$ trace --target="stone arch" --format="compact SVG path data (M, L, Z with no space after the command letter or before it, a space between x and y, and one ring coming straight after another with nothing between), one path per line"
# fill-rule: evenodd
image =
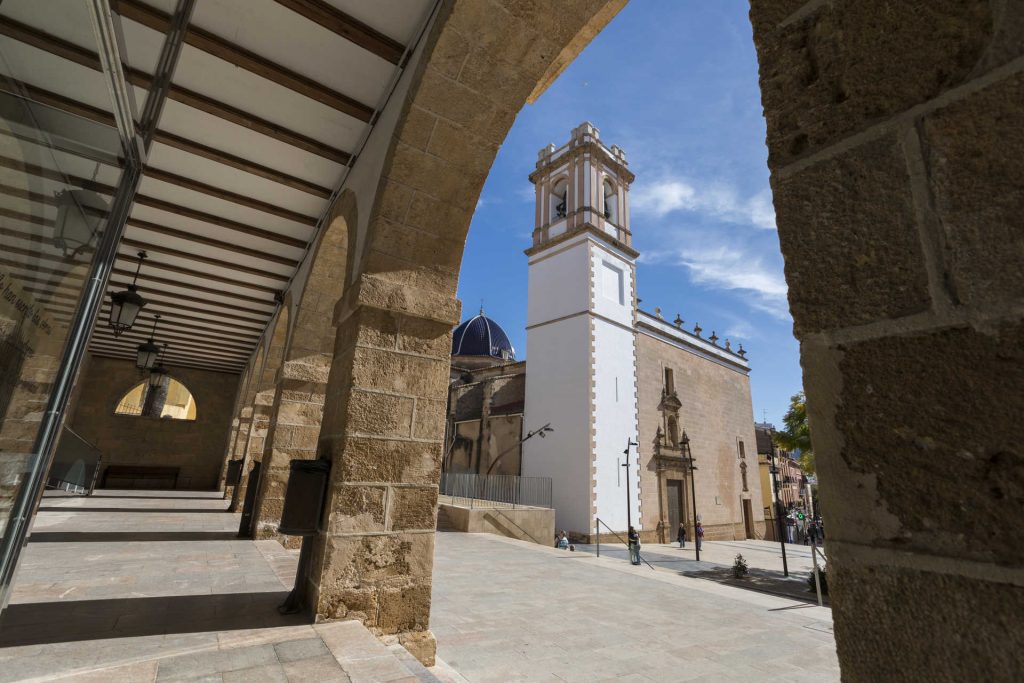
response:
M901 670L916 678L947 677L951 670L1012 679L1016 662L998 625L1017 618L1021 582L1004 570L1021 562L1024 519L1017 492L1021 456L1016 417L1004 400L1024 392L1019 257L1020 194L1012 183L1024 172L1019 101L1024 97L1016 14L994 10L999 3L885 3L779 2L752 0L751 17L759 62L777 221L814 435L823 506L829 518L830 583L836 636L844 678L874 681ZM459 320L456 288L466 232L487 171L518 110L546 87L624 3L582 0L573 6L452 0L436 20L382 171L358 276L339 307L336 351L318 450L333 463L325 531L316 537L306 585L319 618L358 618L381 633L393 633L424 662L434 659L428 625L434 518L451 326ZM917 610L905 607L923 589L945 597ZM925 654L917 645L922 635L938 645Z
M399 641L424 662L433 662L433 639L428 630L431 572L452 332L461 308L455 296L465 239L477 200L495 155L522 105L540 93L624 4L626 0L582 0L569 12L560 4L524 6L516 2L500 2L501 9L476 2L446 2L426 42L429 51L417 68L382 169L362 242L360 266L337 308L334 353L318 447L319 456L333 463L322 534L315 538L307 574L298 580L309 590L318 618L357 618L380 633L398 634Z
M251 396L249 428L243 455L243 476L233 497L232 507L236 507L239 501L245 501L245 496L250 484L248 474L253 468L254 464L262 460L263 450L272 407L277 375L282 363L289 330L289 307L281 304L269 335L264 338L265 350L261 365L254 366L254 373L247 396Z
M354 255L355 228L358 224L356 198L353 192L346 191L340 195L310 257L308 274L293 312L294 321L283 364L277 380L263 457L260 486L257 496L253 525L254 536L260 539L277 538L287 546L298 545L299 538L279 535L276 531L280 520L291 459L315 459L335 341L334 311L346 288Z

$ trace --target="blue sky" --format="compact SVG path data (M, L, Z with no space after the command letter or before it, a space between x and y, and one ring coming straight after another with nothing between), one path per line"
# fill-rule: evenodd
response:
M599 127L604 143L622 146L636 179L629 194L634 245L641 253L637 279L641 308L652 312L657 305L670 320L679 312L689 330L697 321L705 331L744 345L750 359L754 417L780 423L791 395L802 389L797 343L793 337L766 167L765 127L757 81L757 66L745 0L686 1L632 0L537 102L522 109L493 165L469 231L459 290L466 317L475 313L482 299L487 314L504 326L521 358L530 356L526 346L527 264L523 250L529 246L533 222L533 187L526 178L534 167L537 151L550 142L561 146L576 125L587 119Z

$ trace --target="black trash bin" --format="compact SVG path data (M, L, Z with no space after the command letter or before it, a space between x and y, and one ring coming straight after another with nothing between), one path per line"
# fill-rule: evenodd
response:
M290 462L290 472L279 529L281 534L300 536L312 536L318 531L330 470L330 460L305 460L297 459Z

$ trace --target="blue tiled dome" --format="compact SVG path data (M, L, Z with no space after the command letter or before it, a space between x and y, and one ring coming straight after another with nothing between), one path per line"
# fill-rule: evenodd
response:
M484 316L482 308L480 314L462 323L454 330L452 355L487 356L507 360L515 360L515 351L503 329L495 321Z

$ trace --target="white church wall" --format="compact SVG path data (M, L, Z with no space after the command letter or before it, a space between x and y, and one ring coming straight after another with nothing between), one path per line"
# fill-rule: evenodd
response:
M639 468L636 448L631 448L628 489L624 466L627 441L637 441L636 411L637 407L634 355L634 334L631 330L612 325L599 319L594 319L594 343L594 456L596 464L595 498L598 517L614 531L623 531L628 528L626 504L628 498L632 523L638 528L642 527L639 512Z
M552 477L553 482L553 504L556 509L556 526L570 531L587 532L591 525L591 492L593 485L590 451L590 400L591 366L587 350L590 344L590 326L586 314L527 330L527 342L530 354L526 376L524 432L532 431L549 422L554 431L542 438L536 437L523 443L522 476Z
M551 251L532 257L529 266L527 327L584 311L589 307L589 296L588 287L589 269L587 249L583 238L575 238ZM533 356L532 348L528 342L528 353Z

